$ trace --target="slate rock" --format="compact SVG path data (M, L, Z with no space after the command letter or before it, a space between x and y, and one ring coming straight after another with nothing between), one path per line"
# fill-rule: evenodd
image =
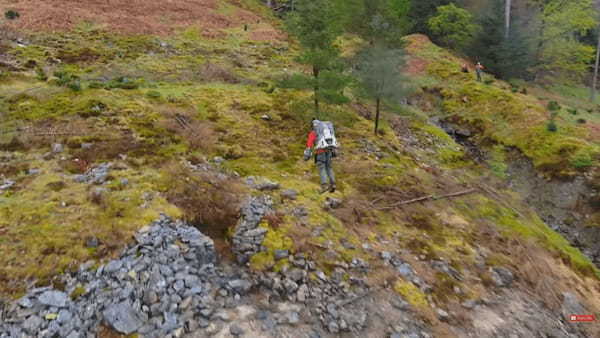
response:
M325 210L329 210L336 209L342 206L342 200L336 198L328 197L327 197L324 203L324 208Z
M296 190L292 189L286 189L282 191L280 195L282 199L296 200L298 195L298 193Z
M244 330L242 328L235 324L232 324L230 327L230 333L234 336L240 336L244 334Z
M252 287L252 283L246 280L242 279L235 279L237 280L232 280L228 282L228 286L234 291L240 294L244 294L248 292L251 288Z
M501 267L494 267L490 269L490 271L492 279L496 286L501 287L509 287L512 283L514 281L514 277L513 273L509 270L505 268Z
M337 322L335 321L330 321L327 326L328 331L332 333L339 333L340 329L340 328Z
M64 151L64 146L62 144L58 143L54 143L52 146L52 152L55 153L60 153Z
M289 251L287 250L275 250L274 253L274 258L277 260L285 259L285 258L289 257Z
M286 316L289 324L294 325L298 324L300 321L300 316L298 312L294 311L290 312L288 312Z
M30 298L27 297L23 297L18 301L18 305L25 308L31 308L33 305L33 303Z
M143 324L137 311L133 308L129 302L126 301L121 303L111 305L103 312L103 316L106 323L111 327L117 331L124 334L131 334L137 331Z
M38 301L42 304L59 308L65 307L68 301L68 297L66 293L59 291L48 290L50 291L46 291L39 296L38 297Z
M32 315L23 322L22 326L24 330L25 330L31 334L37 333L37 332L42 325L43 321L38 315Z
M439 319L442 321L447 321L449 319L449 315L445 310L441 309L437 309L437 312L436 310Z

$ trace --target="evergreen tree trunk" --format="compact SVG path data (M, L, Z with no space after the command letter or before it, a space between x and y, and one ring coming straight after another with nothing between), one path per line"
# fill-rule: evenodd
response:
M598 39L595 64L594 70L594 74L592 83L591 96L591 101L593 102L595 101L596 91L597 81L599 69L600 59L600 36L599 34Z
M380 100L381 100L378 96L376 99L376 113L375 122L375 126L374 131L376 136L378 132L379 121L380 115Z
M318 93L320 88L319 87L319 75L320 71L318 67L313 67L314 85L314 98L315 112L319 118L319 112L320 114L319 108L319 104Z
M508 39L510 35L510 31L511 13L511 0L505 0L505 38Z

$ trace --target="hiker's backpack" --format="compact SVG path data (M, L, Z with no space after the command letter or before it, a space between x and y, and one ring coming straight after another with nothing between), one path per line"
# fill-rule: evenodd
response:
M317 134L317 139L315 149L329 149L338 148L338 143L335 135L335 131L332 122L315 120L314 119L313 124L314 129Z

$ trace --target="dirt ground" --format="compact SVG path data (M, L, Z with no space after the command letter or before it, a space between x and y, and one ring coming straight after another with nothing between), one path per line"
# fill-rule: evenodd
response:
M206 37L218 37L223 29L238 27L248 24L257 24L265 19L252 12L222 1L214 0L169 0L157 1L135 0L0 0L0 8L3 12L10 9L15 10L21 15L18 19L7 21L7 25L20 30L53 32L70 29L83 22L90 22L103 25L108 29L127 34L146 34L165 35L170 34L182 27L199 26ZM258 39L271 39L279 36L280 32L274 30L267 32L262 31L252 36Z

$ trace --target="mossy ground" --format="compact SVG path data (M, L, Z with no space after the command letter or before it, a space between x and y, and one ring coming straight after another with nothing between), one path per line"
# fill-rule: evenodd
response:
M433 93L440 99L439 106L427 106L429 112L467 125L480 132L480 141L484 143L488 140L507 147L515 147L532 160L536 167L552 176L571 176L598 165L600 157L600 134L597 127L598 119L597 114L590 112L590 105L576 103L570 98L554 94L553 97L562 102L561 110L556 118L558 129L555 133L546 128L552 114L546 106L550 100L546 97L536 97L521 93L524 87L493 79L491 75L485 75L488 83L476 81L473 72L468 74L461 72L461 66L465 61L436 46L423 36L415 35L406 38L413 63L423 65L415 70L415 75L423 78L423 96L427 97ZM591 123L581 123L580 118Z
M43 82L34 70L9 74L0 84L4 115L0 115L0 126L14 131L0 136L0 147L7 162L0 167L0 174L18 181L14 189L0 195L0 281L3 292L13 294L24 287L26 278L45 283L55 275L89 259L103 259L121 248L133 232L164 212L176 217L189 213L173 196L185 191L185 183L204 179L211 186L211 177L171 170L183 161L199 162L218 156L226 158L221 170L243 176L264 176L298 192L297 200L282 200L277 192L272 192L277 214L261 225L269 230L263 245L267 250L252 258L251 267L258 270L284 268L288 260L274 261L274 250L282 249L309 254L326 273L339 263L361 258L373 264L369 279L377 280L391 269L380 265L377 250L402 251L406 259L420 258L412 263L435 288L432 295L424 294L409 282L397 281L395 289L417 307L460 300L447 292L457 285L469 292L482 293L478 284L455 283L430 271L427 260L444 259L460 270L473 270L478 250L487 243L479 241L481 228L489 225L502 230L505 237L516 236L533 238L538 246L556 254L583 276L598 274L589 261L535 217L518 218L505 204L524 208L522 202L502 190L503 203L479 191L473 195L394 207L394 203L429 195L437 196L466 189L479 181L488 171L467 158L464 149L438 128L427 123L427 113L414 109L401 115L385 110L380 136L372 135L372 122L361 116L353 105L323 107L322 118L334 121L342 149L334 163L339 189L333 195L321 195L314 163L301 161L312 112L309 93L274 88L275 81L280 75L300 67L293 62L297 47L286 40L256 41L239 27L225 30L222 39L207 39L194 27L170 36L124 36L93 28L50 35L39 34L25 51L12 51L16 58L26 61L32 58L50 77ZM527 144L523 151L535 158L540 166L554 167L562 153L560 169L569 171L576 152L593 152L595 145L570 135L580 130L564 128L552 135L541 129L544 117L533 101L518 100L498 86L488 88L467 79L460 73L452 71L441 76L461 79L461 85L443 87L441 99L448 112L465 111L464 117L483 130L485 136L505 145L524 145L527 137L541 137L540 142L550 142L541 150ZM85 169L109 160L122 169L111 172L106 199L99 204L88 198L91 187L71 181L72 174L82 169L72 164L75 159L85 160ZM76 77L81 88L76 90L60 85L54 71L66 72ZM41 159L54 141L67 145L66 151L49 160ZM323 206L328 196L343 200L341 208L326 211ZM497 147L495 174L504 174L502 149ZM35 131L64 130L69 135L41 136L23 130ZM511 123L525 117L534 124L528 128L512 128ZM88 236L96 236L102 245L95 250L84 245ZM491 109L490 96L503 98L494 107L506 107L506 114ZM496 260L515 265L514 258L499 253ZM454 67L452 61L443 68L430 70L435 76ZM72 60L58 65L48 61L48 56ZM39 175L25 175L27 168L40 168ZM83 151L81 143L93 143L93 150ZM294 216L297 209L305 209L307 217ZM421 82L434 84L440 81L432 77ZM151 191L153 199L146 204L144 196ZM218 224L220 230L235 225ZM120 184L122 178L130 180L127 185ZM179 124L182 117L189 127ZM471 98L464 103L463 93ZM427 49L423 53L441 53Z

